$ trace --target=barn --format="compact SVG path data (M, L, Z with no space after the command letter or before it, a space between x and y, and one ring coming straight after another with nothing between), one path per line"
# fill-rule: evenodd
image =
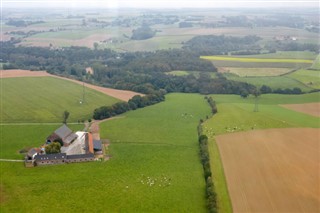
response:
M69 146L77 137L77 135L69 128L64 124L61 127L54 131L51 135L47 137L46 142L48 144L55 141L62 141L64 146Z

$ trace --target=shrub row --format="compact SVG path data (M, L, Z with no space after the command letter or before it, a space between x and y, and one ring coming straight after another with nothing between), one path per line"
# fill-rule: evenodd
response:
M199 138L200 154L201 158L201 162L203 166L204 171L204 175L206 183L206 195L208 212L216 213L217 212L217 203L216 194L214 190L214 184L212 180L212 174L210 166L210 159L208 147L208 139L206 135L200 135Z
M212 180L212 174L210 164L210 159L208 145L208 138L207 136L202 134L202 126L203 120L201 119L199 124L198 127L198 133L199 137L198 140L200 148L200 154L201 162L203 166L204 173L204 177L206 182L206 195L208 212L213 213L219 212L218 211L216 193L215 194L214 184ZM210 97L205 96L205 98L210 106L211 107L211 111L213 115L217 113L217 109L215 101ZM208 115L206 119L210 118L209 117Z
M134 110L138 108L143 108L143 107L155 104L165 100L165 94L162 90L157 92L144 96L137 95L133 97L127 102L120 102L116 103L111 106L103 106L98 108L94 110L93 114L93 118L96 120L100 120L108 118L121 114L130 110Z

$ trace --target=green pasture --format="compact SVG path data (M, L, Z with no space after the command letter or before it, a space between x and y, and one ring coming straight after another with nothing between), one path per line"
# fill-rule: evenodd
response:
M212 63L217 67L230 67L249 68L283 68L298 69L311 67L309 66L312 64L308 63L296 63L280 62L276 63L264 62L245 62L233 61L215 60L211 60Z
M241 77L231 73L225 73L224 76L229 79L237 81L244 82L255 85L255 86L260 87L263 85L267 85L273 89L279 89L277 88L284 89L288 88L292 89L296 87L301 89L302 91L307 92L313 89L309 87L309 86L302 83L303 82L298 81L295 79L290 78L286 76L275 76L255 77Z
M120 36L120 40L122 40L122 42L115 43L101 44L106 48L110 48L119 51L126 51L130 52L137 51L155 51L160 49L181 48L182 46L182 42L184 42L192 38L192 36L186 35L187 36L180 35L182 36L162 35L157 35L154 37L149 39L143 40L132 40L125 38L122 36Z
M313 69L315 69L320 70L320 55L318 55L316 59L314 61L311 67Z
M186 76L190 74L190 72L186 71L177 70L173 71L167 72L167 74L177 76Z
M277 76L285 74L291 71L293 69L287 68L252 68L234 67L224 67L223 69L227 71L235 74L241 77L250 76Z
M24 153L18 153L23 149L29 150L27 149L34 147L38 147L45 143L47 136L49 135L63 124L42 124L44 125L36 124L20 124L22 125L14 124L0 124L1 133L0 138L1 138L0 143L1 148L0 151L0 159L24 159ZM83 124L71 124L73 125L68 124L69 127L74 130L83 130L84 126Z
M260 63L258 62L275 63L306 63L310 64L314 62L312 60L304 59L297 59L273 58L256 58L250 57L246 58L242 57L238 57L220 56L200 56L200 58L213 61L216 60L223 61L227 61L246 62L255 62Z
M274 53L259 54L253 55L238 55L235 57L240 58L266 58L283 59L305 59L314 60L317 56L317 54L313 52L307 51L278 51Z
M155 105L124 114L122 118L110 120L101 124L100 129L102 138L108 138L112 142L107 151L112 156L109 161L30 168L24 168L23 163L14 163L0 162L1 187L2 201L0 205L1 212L39 212L46 211L85 212L93 210L99 212L206 212L205 185L202 166L200 162L197 135L197 125L200 119L210 114L210 110L203 96L194 94L171 94L166 96L166 101ZM21 127L21 137L12 136L17 129L5 126L3 130L9 133L3 136L2 144L13 139L15 148L8 148L9 152L17 150L26 145L37 145L42 138L52 131L46 127L36 136L29 132L40 131L42 127ZM25 137L34 141L27 144L14 141ZM50 197L48 201L39 202L39 198ZM2 152L8 152L4 148Z
M212 77L210 78L215 78L216 76L216 72L210 72L194 71L187 71L177 70L173 70L175 71L166 72L166 74L176 76L181 76L194 75L197 79L200 75L200 73L208 74L208 75Z
M320 71L314 70L300 70L296 71L287 75L287 77L294 79L301 82L306 85L312 88L316 89L320 89Z
M274 58L268 58L262 57L258 54L256 58L255 55L251 56L244 57L244 56L239 57L229 56L200 56L200 58L204 59L209 60L217 67L228 67L251 68L292 68L290 69L306 68L310 66L313 62L313 60L307 59L296 58L292 57L293 53L287 53L288 57L291 55L292 58L284 58L278 57L274 54Z
M215 135L225 134L242 131L248 131L256 129L278 128L301 127L309 127L320 128L320 123L318 118L305 114L286 109L278 105L281 104L304 103L313 102L320 102L320 93L310 93L312 94L296 95L281 95L273 94L261 95L258 99L258 112L254 112L255 104L255 98L251 96L248 99L244 99L236 95L212 95L212 98L217 102L218 113L204 123L203 127L203 131L209 138L209 147L211 166L213 173L213 177L217 194L219 209L220 207L220 212L232 212L232 208L228 192L218 148L215 141Z
M111 105L117 102L119 100L88 88L85 88L85 103L79 104L83 97L83 86L64 80L51 77L26 77L24 78L11 78L1 79L0 83L1 91L0 95L2 112L1 113L1 122L7 123L26 122L62 122L62 113L66 110L70 112L68 122L76 122L79 120L87 119L91 117L94 109L103 105Z

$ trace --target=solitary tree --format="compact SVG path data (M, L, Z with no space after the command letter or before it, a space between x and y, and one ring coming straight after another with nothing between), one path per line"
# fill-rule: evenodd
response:
M70 114L67 110L63 112L63 123L66 124L67 122L68 117L69 117Z

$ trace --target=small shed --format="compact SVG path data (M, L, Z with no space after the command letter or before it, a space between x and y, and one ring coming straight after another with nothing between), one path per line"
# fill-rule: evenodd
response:
M102 151L102 144L100 140L93 140L93 148L95 152L98 151Z

